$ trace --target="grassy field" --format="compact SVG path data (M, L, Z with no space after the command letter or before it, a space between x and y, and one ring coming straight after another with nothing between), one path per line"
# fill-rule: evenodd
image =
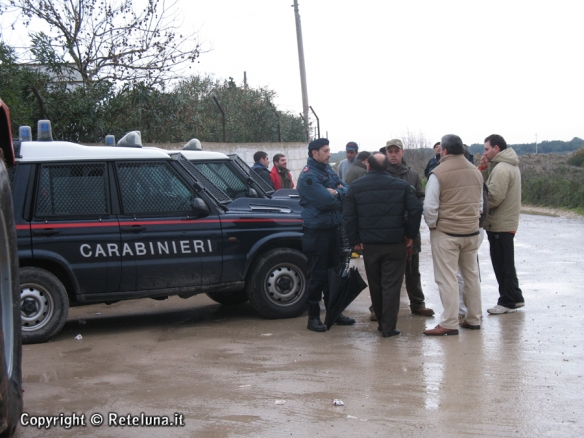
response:
M563 156L552 154L528 154L520 157L520 167L522 175L522 203L530 205L569 209L584 215L584 168L568 164L569 156Z

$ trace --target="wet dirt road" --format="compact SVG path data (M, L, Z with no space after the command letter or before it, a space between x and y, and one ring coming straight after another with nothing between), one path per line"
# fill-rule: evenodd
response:
M223 307L201 295L184 301L177 297L164 301L142 300L72 309L64 330L50 343L23 346L24 410L31 415L85 414L87 424L92 413L104 414L106 425L40 430L29 426L19 428L18 437L94 436L99 437L279 437L288 436L353 437L387 436L412 437L482 436L495 437L575 437L584 434L584 313L584 220L530 215L522 215L516 242L516 259L519 279L527 306L514 314L488 316L485 310L495 304L498 294L485 240L480 250L484 318L481 331L462 331L458 337L425 337L420 332L437 324L441 306L432 271L427 228L422 225L425 242L421 259L422 278L428 306L438 311L435 318L411 316L404 290L398 324L402 336L383 339L376 330L377 323L369 321L369 296L367 288L345 313L358 319L352 327L335 326L327 334L306 331L306 317L274 321L261 319L249 306ZM184 415L184 428L107 427L107 415L111 412L124 416L131 415ZM333 406L332 399L341 399L346 406ZM362 269L362 259L355 262Z

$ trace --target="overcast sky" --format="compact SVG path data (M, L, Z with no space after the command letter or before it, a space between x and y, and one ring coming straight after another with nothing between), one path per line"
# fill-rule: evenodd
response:
M509 143L528 143L546 140L569 140L576 136L584 139L584 67L583 0L492 1L464 0L300 0L299 7L302 23L309 103L320 117L321 136L328 134L333 151L343 149L347 141L357 141L362 149L375 150L394 137L400 137L407 131L423 134L432 144L446 133L458 133L466 144L479 143L490 133L502 134ZM302 112L302 102L293 0L177 0L184 26L197 31L203 46L212 50L203 54L191 71L214 74L216 78L226 79L231 76L240 84L246 70L249 86L265 86L277 92L276 106L296 114Z

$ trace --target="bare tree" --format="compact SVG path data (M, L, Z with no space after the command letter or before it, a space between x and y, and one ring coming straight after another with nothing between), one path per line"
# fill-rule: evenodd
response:
M408 129L402 136L402 140L404 147L404 156L407 163L411 168L417 171L423 178L423 171L432 154L430 145L424 134L421 132L416 133Z
M23 25L30 29L37 19L45 22L49 28L48 34L32 33L35 46L33 52L38 61L50 59L67 62L67 67L78 72L85 85L105 80L114 81L151 81L171 78L177 67L194 62L201 52L200 45L196 42L195 33L184 37L177 33L176 19L178 14L175 1L167 4L166 0L144 0L146 6L137 13L131 0L0 0L0 13L11 10L17 11L24 18Z

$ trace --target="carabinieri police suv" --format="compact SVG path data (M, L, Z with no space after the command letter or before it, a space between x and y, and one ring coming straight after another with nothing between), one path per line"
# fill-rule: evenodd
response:
M219 153L198 151L189 156L142 146L138 133L124 146L85 146L62 141L52 141L49 121L39 121L39 141L31 141L29 127L23 128L15 148L17 157L15 167L11 175L20 267L23 343L45 342L60 331L66 321L69 306L114 302L120 300L142 298L164 299L174 294L186 298L202 292L222 304L242 303L248 300L259 313L268 318L296 317L306 309L305 276L306 260L301 251L302 222L298 200L265 192L236 160Z

